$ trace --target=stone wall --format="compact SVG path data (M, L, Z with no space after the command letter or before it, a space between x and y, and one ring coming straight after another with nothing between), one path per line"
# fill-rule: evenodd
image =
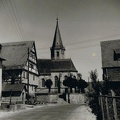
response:
M37 95L36 97L38 102L43 103L57 103L58 95L57 94L53 95L47 94L49 95L45 94L40 94L42 95Z
M74 94L76 93L72 94L72 92L69 96L70 102L70 104L85 104L87 100L87 99L84 94L76 94L78 93ZM68 102L68 93L66 96Z

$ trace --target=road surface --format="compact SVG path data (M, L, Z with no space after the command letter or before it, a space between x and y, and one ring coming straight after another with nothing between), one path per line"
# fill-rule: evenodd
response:
M18 113L8 116L1 118L0 119L1 120L96 120L96 118L91 112L89 108L90 107L88 107L84 105L64 105L48 106L47 105L44 107L42 107L29 110L20 112L21 113Z

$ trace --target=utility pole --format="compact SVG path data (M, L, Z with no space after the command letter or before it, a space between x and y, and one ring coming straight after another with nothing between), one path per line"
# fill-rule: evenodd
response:
M29 104L29 47L28 50L28 65L27 78L27 88L28 94L27 92L28 95L28 99L27 97L28 101Z
M61 93L61 82L60 77L61 79L61 73L59 73L59 77L58 84L58 93Z

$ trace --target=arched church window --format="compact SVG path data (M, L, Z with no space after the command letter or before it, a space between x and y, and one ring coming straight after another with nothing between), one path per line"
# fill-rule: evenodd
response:
M45 80L46 79L42 78L42 87L45 87Z
M66 75L65 74L64 79L67 80L68 76Z
M58 76L55 76L55 87L58 87Z

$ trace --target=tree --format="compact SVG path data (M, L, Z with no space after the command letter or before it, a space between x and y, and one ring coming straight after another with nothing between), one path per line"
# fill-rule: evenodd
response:
M86 81L80 78L77 83L77 86L79 90L79 93L81 91L83 93L86 91L84 90L88 85Z
M91 80L92 80L92 86L94 90L95 93L98 94L99 94L99 81L97 80L98 76L97 69L93 70L92 70L89 72Z
M94 92L95 93L91 94L94 99L92 99L89 103L89 104L92 109L92 111L95 112L93 113L97 115L97 119L99 119L100 118L100 120L102 119L99 117L101 117L101 108L99 104L99 94L101 87L100 82L97 80L98 76L97 70L95 69L96 70L92 70L88 73L90 73L90 77L92 81L92 86L94 90Z
M77 81L75 77L69 76L71 77L65 76L65 80L63 81L63 85L69 87L70 89L71 94L72 92L72 88L76 88L75 89L76 92Z
M52 80L50 79L49 79L45 81L45 85L49 90L49 94L51 91L51 87L53 84Z
M98 72L97 74L97 69L93 70L95 71L92 70L88 73L90 73L90 77L93 83L96 83L97 82Z

